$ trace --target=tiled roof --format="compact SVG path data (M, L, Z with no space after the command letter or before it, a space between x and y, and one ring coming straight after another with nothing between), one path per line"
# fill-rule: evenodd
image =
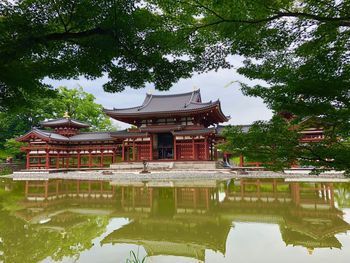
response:
M113 140L113 139L110 132L92 132L80 133L71 137L66 137L64 136L51 131L43 130L35 128L29 132L19 138L19 139L23 138L29 134L32 133L38 134L37 135L45 138L54 140L59 141L71 142L86 141L100 141Z
M111 135L113 138L123 138L130 137L128 138L137 137L144 137L148 136L148 133L144 132L130 132L127 130L122 130L120 131L112 132Z
M37 134L46 138L50 138L55 140L64 141L69 141L69 138L56 133L55 133L48 131L35 128L30 132L38 133Z
M86 128L90 127L90 125L86 123L74 119L68 118L58 118L60 119L56 119L40 122L40 125L44 127L71 127L82 128Z
M212 102L212 101L204 103L201 100L200 89L192 92L179 94L167 95L156 95L146 94L146 97L142 105L140 106L129 108L119 109L115 109L115 108L111 110L105 109L106 115L135 115L155 113L164 112L176 112L196 110L204 109L210 107L220 104L219 100Z
M85 133L80 133L69 138L70 141L102 141L113 140L113 139L110 132L89 132Z
M192 135L207 134L212 133L216 134L216 130L213 126L212 128L208 128L196 130L187 130L177 131L171 132L174 134L172 135L184 136L188 135Z

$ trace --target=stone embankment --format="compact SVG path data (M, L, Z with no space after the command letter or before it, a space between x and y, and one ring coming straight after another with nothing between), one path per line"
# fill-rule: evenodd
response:
M234 178L251 178L256 179L279 178L284 179L287 181L305 181L350 182L350 178L346 178L340 173L324 173L319 175L315 175L298 173L280 173L269 171L233 171L225 169L217 169L215 170L184 170L152 171L148 173L141 173L140 170L129 170L119 171L115 170L69 171L66 172L62 171L53 172L45 171L38 171L28 172L29 171L14 172L10 177L16 180L37 180L60 179L87 180L99 180L114 181L118 180L127 181L150 181L181 180L226 180Z

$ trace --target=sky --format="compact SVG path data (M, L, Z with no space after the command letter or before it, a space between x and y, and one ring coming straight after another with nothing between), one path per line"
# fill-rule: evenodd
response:
M147 92L154 94L175 94L179 93L190 92L197 88L201 89L202 102L220 100L223 113L231 117L230 121L224 124L232 124L236 125L249 124L257 120L269 120L273 114L266 106L261 99L244 96L241 91L239 82L250 84L263 84L262 82L249 80L236 72L236 68L240 66L242 62L242 58L238 56L233 56L228 59L233 66L231 69L221 69L217 71L212 71L202 74L195 74L190 78L181 80L173 85L169 91L155 91L153 84L147 84L145 88L136 90L127 87L122 93L108 93L104 91L102 85L108 81L107 76L93 80L89 80L82 77L78 79L62 80L54 80L48 79L44 81L56 88L60 86L65 86L69 88L73 88L78 86L82 86L86 92L92 93L96 98L96 102L108 109L113 108L123 108L141 105ZM130 127L129 123L113 122L119 127L124 129Z

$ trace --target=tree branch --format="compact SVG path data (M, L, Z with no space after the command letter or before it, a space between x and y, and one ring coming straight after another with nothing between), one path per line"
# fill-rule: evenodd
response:
M331 17L323 16L302 12L294 12L284 9L283 8L283 12L273 9L271 10L275 11L273 15L269 17L257 19L227 19L222 16L215 11L199 2L198 0L194 0L195 3L191 3L185 2L185 3L195 7L202 8L214 15L214 16L219 19L211 23L195 27L192 29L197 30L206 27L217 25L223 23L233 23L252 24L256 24L269 22L275 20L286 17L300 18L304 18L309 19L320 22L327 22L334 23L340 26L350 27L350 17ZM184 3L184 2L180 1L180 3Z
M97 27L92 29L84 31L78 32L71 32L53 33L45 35L40 37L36 37L35 40L56 41L68 40L73 39L80 39L89 37L97 35L101 35L115 37L113 30L108 29L104 29L100 27Z

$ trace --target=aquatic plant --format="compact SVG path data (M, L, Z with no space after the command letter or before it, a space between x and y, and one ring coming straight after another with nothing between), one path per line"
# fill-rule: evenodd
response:
M138 250L136 255L134 251L130 251L130 258L126 259L126 263L145 263L147 256L144 256L141 260L139 257L139 252Z

